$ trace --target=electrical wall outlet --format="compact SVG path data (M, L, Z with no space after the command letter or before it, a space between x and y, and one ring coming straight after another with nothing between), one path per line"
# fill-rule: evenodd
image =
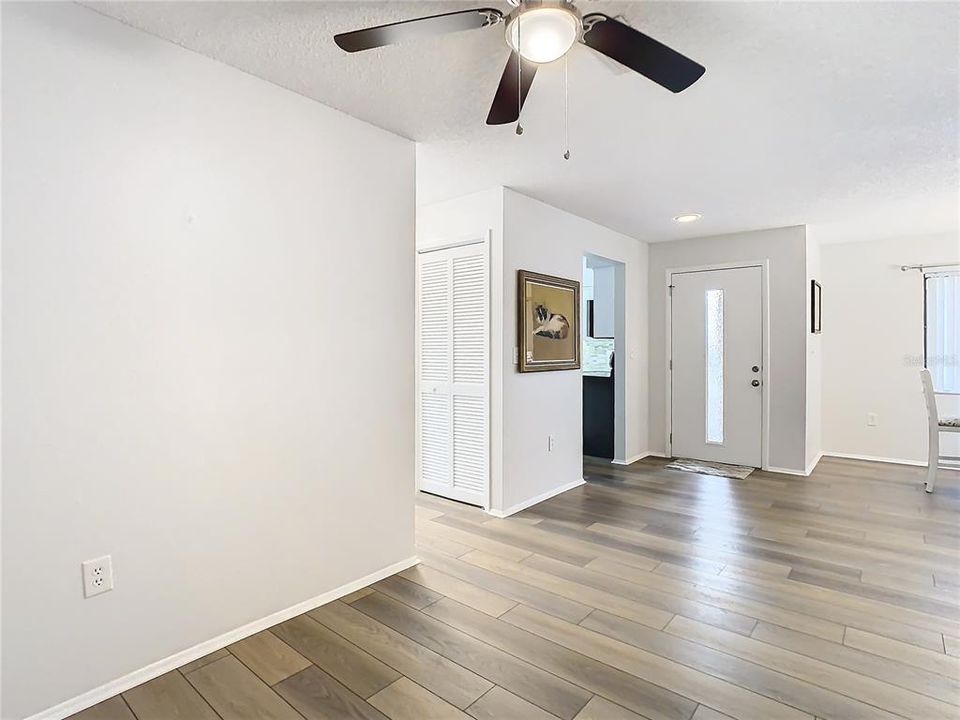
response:
M84 596L88 598L109 591L113 589L112 563L111 558L109 555L82 562L82 569L84 588Z
M867 413L867 426L874 427L878 426L878 418L876 413Z
M548 452L553 452L555 445L555 439L553 435L548 435Z

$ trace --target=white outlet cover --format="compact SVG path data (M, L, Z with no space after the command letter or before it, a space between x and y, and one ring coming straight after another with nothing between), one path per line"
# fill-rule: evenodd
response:
M107 555L99 558L89 560L82 562L82 570L84 589L84 597L88 598L109 591L113 589L112 565L111 556Z

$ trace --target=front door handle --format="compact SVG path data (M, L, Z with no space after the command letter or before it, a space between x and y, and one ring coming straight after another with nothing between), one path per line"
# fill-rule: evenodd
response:
M753 387L757 387L760 385L760 381L756 379L752 380L751 384Z

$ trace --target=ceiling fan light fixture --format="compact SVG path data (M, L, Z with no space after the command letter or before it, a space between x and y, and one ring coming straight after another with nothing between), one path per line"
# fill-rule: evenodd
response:
M682 224L696 222L702 218L702 213L685 213L673 217L674 221Z
M561 5L547 5L527 8L521 7L508 21L506 32L506 39L509 46L526 60L540 64L552 62L566 54L579 37L581 29L581 22L577 13L571 8Z
M393 22L335 34L334 41L344 52L354 53L424 38L487 28L504 23L506 28L504 41L512 50L503 71L486 122L489 126L516 122L518 135L521 131L519 116L539 65L553 62L564 57L577 42L651 80L658 85L674 93L683 92L705 73L703 66L616 18L595 11L583 16L572 0L506 0L514 9L507 15L493 7L465 9ZM564 63L564 123L567 116L567 69Z

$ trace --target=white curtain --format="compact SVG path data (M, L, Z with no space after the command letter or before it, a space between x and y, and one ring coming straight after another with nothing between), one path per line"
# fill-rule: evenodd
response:
M925 364L931 373L935 391L943 393L960 393L960 271L933 273L925 275L925 299L926 343Z

